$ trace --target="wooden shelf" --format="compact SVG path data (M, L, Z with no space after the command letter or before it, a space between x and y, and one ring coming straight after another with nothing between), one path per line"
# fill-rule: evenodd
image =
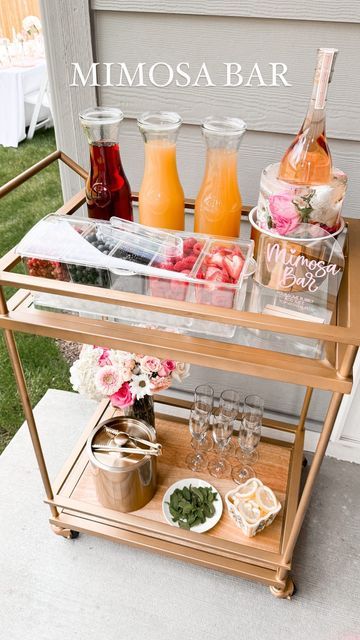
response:
M266 568L266 583L275 584L275 570L279 565L285 540L285 532L291 528L293 511L288 502L297 503L300 480L301 463L298 467L294 477L294 444L263 438L259 446L259 461L256 466L258 478L273 488L283 507L272 525L253 538L247 538L234 524L227 512L224 496L235 485L230 477L218 480L206 473L194 474L212 483L221 494L224 504L223 515L219 523L207 534L199 534L168 525L162 514L162 498L167 488L179 479L191 477L195 475L187 468L185 458L189 452L190 438L186 419L163 416L156 419L158 439L163 445L163 454L158 464L158 487L154 498L141 510L131 513L122 513L103 507L97 499L93 476L85 449L86 440L94 427L99 421L113 415L117 412L110 405L102 405L88 425L54 485L54 500L49 502L57 506L61 511L55 523L79 530L97 534L100 528L103 534L115 540L152 548L156 539L156 547L170 555L194 561L194 556L202 558L203 554L225 571L262 579ZM302 457L302 448L297 455Z
M33 307L31 294L24 292L23 297L17 297L15 302L9 301L9 315L1 320L2 328L11 327L18 331L50 337L58 337L60 332L64 340L74 341L133 352L147 353L161 357L169 357L190 363L263 378L296 384L310 385L319 389L349 393L352 385L352 377L339 376L337 369L327 360L317 360L236 344L153 329L144 332L143 328L131 326L125 324L72 316L64 313L38 310Z

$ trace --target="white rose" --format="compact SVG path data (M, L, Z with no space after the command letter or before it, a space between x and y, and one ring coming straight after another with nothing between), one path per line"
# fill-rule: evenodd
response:
M70 382L74 390L74 391L78 391L80 386L80 374L79 376L80 361L78 360L71 366L70 371Z
M331 187L325 185L316 187L314 194L311 199L310 203L314 210L310 213L309 220L324 224L329 227L333 227L337 221L341 207L339 207L339 203L335 203L332 198L334 194Z
M176 380L182 384L183 380L189 376L190 368L190 364L181 362L177 362L176 367L172 373L172 378Z
M320 208L327 207L331 206L332 194L332 188L326 185L318 186L314 189L314 194L311 199L311 205L314 209L319 207Z

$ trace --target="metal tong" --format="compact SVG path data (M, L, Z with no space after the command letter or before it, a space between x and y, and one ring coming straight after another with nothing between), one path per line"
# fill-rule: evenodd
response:
M126 453L146 455L150 455L157 456L162 454L162 450L158 448L154 449L153 448L143 449L138 448L134 447L133 448L129 447L114 446L97 444L93 444L91 449L101 452L101 451L105 452Z
M134 453L146 455L161 455L162 451L162 445L158 443L154 443L150 441L142 439L136 436L131 435L126 432L107 427L106 428L107 432L114 437L114 445L102 445L93 444L92 446L93 450L126 453ZM128 441L134 442L136 445L138 444L146 445L146 449L137 446L135 447L125 447ZM115 440L123 440L118 444Z

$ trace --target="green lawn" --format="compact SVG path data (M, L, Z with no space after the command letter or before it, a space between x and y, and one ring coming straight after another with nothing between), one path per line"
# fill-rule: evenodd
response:
M56 162L11 193L0 200L0 252L1 256L19 241L28 229L40 218L46 214L57 209L62 203L58 166ZM49 387L56 388L70 389L68 366L54 341L50 339L17 333L16 338L25 371L32 404L36 404ZM12 438L23 421L23 414L2 334L0 338L0 453ZM51 152L56 148L53 129L36 132L32 141L23 141L17 149L0 147L0 181L1 185ZM9 289L6 293L8 298L11 293Z

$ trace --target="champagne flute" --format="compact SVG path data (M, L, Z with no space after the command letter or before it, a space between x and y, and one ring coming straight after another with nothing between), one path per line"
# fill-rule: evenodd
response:
M258 453L257 449L261 436L261 428L264 406L264 400L260 396L254 395L250 395L245 398L243 418L241 422L239 434L239 449L235 452L242 459L242 464L238 465L232 469L232 478L237 484L241 484L250 478L256 475L252 465L258 461Z
M211 416L214 404L214 390L212 386L207 384L197 385L194 394L194 408L206 417L206 427L201 441L198 446L201 451L206 452L210 451L213 447L212 439L208 429L211 422ZM192 447L195 443L193 440Z
M223 455L226 447L230 442L233 431L233 421L226 418L219 412L213 417L213 426L212 430L214 442L219 452L219 456L210 461L208 465L208 470L213 477L220 478L224 477L230 471L230 466Z
M229 419L235 420L238 414L240 405L241 397L239 392L233 389L226 389L221 393L219 401L219 412L225 417Z
M206 459L199 449L201 441L207 428L207 420L203 413L199 412L196 408L193 407L190 412L189 421L189 428L192 439L192 445L195 450L194 452L189 454L186 459L187 466L193 471L197 472L206 469Z
M230 420L234 428L234 423L238 416L241 403L241 396L239 392L233 389L226 389L220 394L219 405L219 412L224 420ZM231 438L225 448L225 453L229 455L234 454L234 447Z

